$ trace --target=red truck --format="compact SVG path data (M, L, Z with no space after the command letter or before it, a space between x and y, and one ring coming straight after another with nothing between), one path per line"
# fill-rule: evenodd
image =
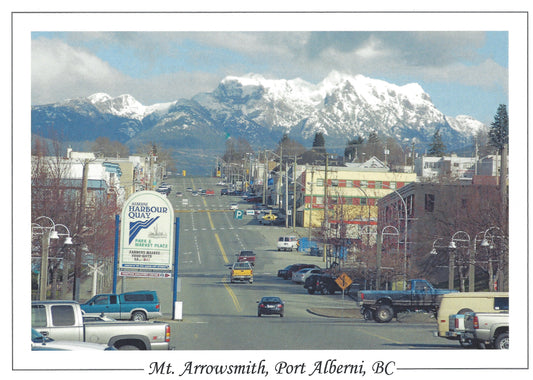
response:
M235 255L238 256L237 261L238 262L249 262L253 267L255 264L255 255L253 251L249 250L242 250L239 254Z
M206 189L205 195L208 196L214 196L214 190L212 189Z

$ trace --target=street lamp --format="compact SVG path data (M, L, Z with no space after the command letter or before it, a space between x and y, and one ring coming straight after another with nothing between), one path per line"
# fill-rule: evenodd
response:
M494 240L496 236L503 240L504 235L502 230L498 227L489 227L483 234L483 239L480 245L489 249L490 250L494 249ZM498 259L498 267L496 279L497 288L501 289L503 284L503 275L502 248L501 244L499 248ZM489 256L489 272L490 280L489 287L491 290L496 288L494 285L492 273L493 270L492 265L492 257ZM499 231L499 234L492 234L493 229Z
M464 231L458 231L453 234L450 242L448 246L450 250L449 263L449 289L454 289L455 261L455 251L457 248L456 240L458 242L467 242L467 254L469 254L469 248L471 240L469 234ZM458 235L463 235L463 238L455 237ZM462 286L463 288L463 283Z
M50 240L59 238L59 236L67 236L64 243L67 244L72 244L72 240L70 236L70 232L67 227L61 224L55 224L53 220L46 216L41 216L35 219L35 223L32 223L32 235L41 235L42 248L41 259L39 295L39 300L46 300L47 287L48 283L48 263ZM58 233L56 229L57 225L63 227L67 230L67 233ZM42 226L36 222L42 219L46 220L49 226Z
M382 253L383 235L393 235L397 236L397 253L399 250L399 231L395 226L387 225L382 229L381 234L377 236L377 262L376 285L376 289L378 290L380 289L381 273L382 265L381 267L382 261ZM384 232L387 230L391 230L394 232Z
M404 238L404 279L403 290L406 290L407 278L407 251L408 229L408 210L407 203L405 200L398 191L385 184L382 183L382 186L386 187L394 192L400 199L404 207L405 215ZM400 222L400 218L398 218L399 220Z

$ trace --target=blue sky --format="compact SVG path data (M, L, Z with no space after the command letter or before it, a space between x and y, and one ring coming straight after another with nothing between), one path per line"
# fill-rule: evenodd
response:
M318 83L333 70L380 79L399 85L418 82L430 96L438 109L448 116L469 115L489 125L500 103L508 104L508 31L488 32L481 31L447 32L344 31L336 32L153 32L32 32L32 104L44 104L104 92L113 96L129 93L144 105L173 101L183 97L189 98L199 92L212 91L225 76L253 73L276 79L293 79L298 77L312 83Z

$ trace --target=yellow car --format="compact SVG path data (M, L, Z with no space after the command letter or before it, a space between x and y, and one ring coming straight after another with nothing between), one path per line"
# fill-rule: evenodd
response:
M264 222L271 222L277 219L277 215L271 213L264 215L263 218L262 218Z

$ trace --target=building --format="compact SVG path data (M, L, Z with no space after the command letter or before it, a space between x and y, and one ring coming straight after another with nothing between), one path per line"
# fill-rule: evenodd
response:
M468 236L468 242L471 246L480 231L484 231L495 225L499 225L505 220L501 212L501 200L498 186L461 184L415 183L413 182L380 199L378 203L378 232L384 231L389 225L398 230L399 253L405 253L407 276L416 276L424 273L425 277L434 276L434 281L441 281L448 276L448 269L446 260L441 260L444 265L428 267L425 266L432 250L435 246L435 241L440 239L437 245L444 255L448 254L447 247L454 234L460 231L464 236Z
M348 238L360 238L364 226L377 226L378 210L377 203L379 199L399 189L416 180L416 173L404 173L390 172L387 166L374 157L365 163L348 167L307 166L298 178L297 197L298 212L297 217L297 225L312 228L321 227L325 221L328 227L337 230L341 227L346 229Z

